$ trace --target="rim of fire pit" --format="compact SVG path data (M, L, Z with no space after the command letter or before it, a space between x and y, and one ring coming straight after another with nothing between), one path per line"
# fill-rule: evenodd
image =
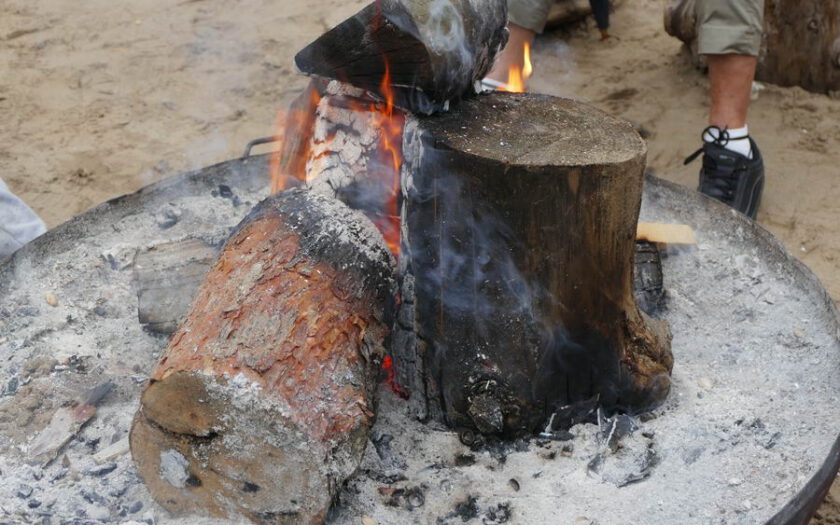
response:
M267 190L267 173L270 154L264 154L224 162L198 170L172 176L133 193L109 200L51 230L13 255L0 261L0 299L11 289L18 263L24 266L33 261L46 260L52 255L68 250L81 239L89 237L102 222L112 223L152 207L164 205L172 195L184 196L201 195L218 190L223 186L247 192L252 195L265 195ZM667 201L669 210L683 222L702 228L717 229L747 241L753 239L761 245L761 256L784 267L798 285L820 295L823 304L815 305L829 314L835 339L840 331L840 316L836 306L814 274L803 264L788 253L778 240L764 228L727 207L694 191L649 175L645 179L645 199L652 202ZM834 479L840 465L840 437L838 437L818 470L795 496L789 501L766 523L770 525L804 525L815 513ZM246 209L257 202L244 202Z

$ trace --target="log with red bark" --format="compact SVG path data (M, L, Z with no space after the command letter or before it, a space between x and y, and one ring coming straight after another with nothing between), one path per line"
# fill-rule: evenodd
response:
M545 96L522 94L496 94L465 101L449 113L409 121L404 140L403 194L405 202L401 259L402 302L393 351L399 381L410 390L417 414L491 434L515 435L542 430L554 411L570 405L600 405L609 410L642 411L663 401L669 390L672 359L668 326L662 321L649 318L638 309L633 292L633 260L646 152L645 144L630 124L582 103Z
M238 227L207 276L182 325L174 335L144 390L130 436L132 454L149 491L161 505L176 513L195 513L230 518L245 517L259 524L321 523L339 486L358 466L374 416L373 396L389 325L388 314L392 293L392 258L379 233L367 218L337 201L308 191L296 189L283 192L262 202Z
M764 33L755 79L783 86L800 86L808 90L823 93L840 90L840 4L835 0L765 0ZM703 59L697 54L697 17L695 12L696 0L675 0L665 9L665 28L669 34L683 41L696 65L703 65Z

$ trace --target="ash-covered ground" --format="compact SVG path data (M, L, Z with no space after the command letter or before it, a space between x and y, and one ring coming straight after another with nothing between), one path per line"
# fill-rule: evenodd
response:
M763 524L793 498L822 465L840 431L837 323L836 311L818 283L762 233L720 206L708 204L686 191L649 182L643 212L644 219L692 224L700 245L669 253L664 267L675 362L672 391L667 402L651 413L612 421L576 425L565 435L469 448L456 433L411 420L403 400L381 388L379 416L360 472L346 484L328 522L335 524L471 523L682 524ZM194 237L218 244L264 194L257 173L264 173L264 161L251 168L213 167L207 173L102 206L57 229L0 266L0 472L0 523L223 523L218 520L170 516L153 502L135 472L125 442L144 381L166 344L166 338L146 333L138 322L132 267L136 253L158 244ZM90 422L79 431L49 464L32 464L32 444L60 408L84 397L87 390L109 381L113 383Z

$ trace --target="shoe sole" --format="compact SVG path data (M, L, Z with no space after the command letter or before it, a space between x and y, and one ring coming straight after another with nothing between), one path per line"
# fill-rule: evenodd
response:
M754 186L751 192L746 215L752 219L755 220L757 216L757 212L759 207L764 184L764 177L761 177Z

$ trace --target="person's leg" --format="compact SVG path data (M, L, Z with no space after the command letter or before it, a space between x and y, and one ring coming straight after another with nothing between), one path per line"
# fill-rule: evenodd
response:
M33 239L46 231L45 225L37 215L22 201L10 191L0 178L0 258L9 255Z
M747 115L751 98L751 88L757 64L757 57L748 55L734 54L707 55L707 61L709 70L711 107L708 124L723 129L732 129L745 127L747 120Z
M699 191L719 200L755 219L764 183L763 161L756 145L749 135L747 116L750 103L751 88L755 73L763 28L763 0L697 0L698 52L706 57L709 68L711 105L708 126L702 133L704 147L685 161L689 162L702 152L704 156L700 176Z

